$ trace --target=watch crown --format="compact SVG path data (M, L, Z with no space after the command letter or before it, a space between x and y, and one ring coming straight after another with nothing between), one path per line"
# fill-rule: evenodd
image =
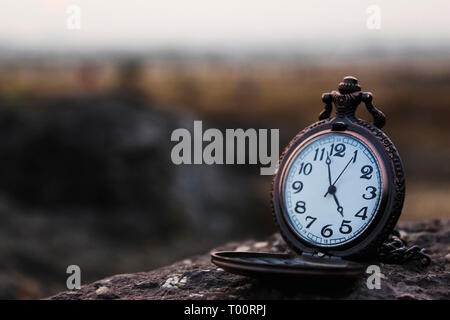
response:
M359 86L357 78L356 78L352 76L346 76L340 84L339 83L338 89L341 94L347 94L359 91L361 91L361 87Z

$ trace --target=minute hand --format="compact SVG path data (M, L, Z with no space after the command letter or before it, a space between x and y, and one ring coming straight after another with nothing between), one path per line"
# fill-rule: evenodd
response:
M352 157L346 165L342 171L338 176L332 185L333 187L345 171L349 165L353 160L354 156L352 156ZM325 198L328 194L328 190L324 196Z
M332 181L331 176L331 167L330 169L331 160L329 156L329 155L328 151L327 154L326 162L328 169L328 175L329 183L330 187L332 184L331 179Z

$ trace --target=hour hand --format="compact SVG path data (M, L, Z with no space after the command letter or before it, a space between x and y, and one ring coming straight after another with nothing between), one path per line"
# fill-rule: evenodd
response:
M332 195L337 205L337 210L343 218L343 208L344 207L340 206L340 204L335 193L332 193Z
M327 157L325 163L327 164L328 170L329 187L329 188L332 187L331 169L330 164L331 166L331 160L329 156L329 154L327 151ZM324 196L325 198L328 195L329 191L328 190Z

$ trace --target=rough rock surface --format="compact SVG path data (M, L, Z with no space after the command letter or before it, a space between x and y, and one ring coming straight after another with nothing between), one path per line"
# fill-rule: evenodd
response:
M83 286L79 290L63 292L49 299L306 299L327 299L331 298L352 299L449 299L450 269L450 219L442 219L420 222L409 222L400 224L399 228L404 238L411 244L416 244L427 249L427 253L431 256L432 262L426 269L414 263L403 265L380 264L382 274L381 289L368 290L366 283L366 276L362 278L352 291L331 296L325 292L313 294L302 292L300 287L296 290L284 290L280 287L275 287L266 282L228 273L212 264L209 253L187 259L177 263L148 272L117 275ZM285 252L290 251L277 233L265 241L260 242L250 241L227 244L215 250L227 250L273 252Z

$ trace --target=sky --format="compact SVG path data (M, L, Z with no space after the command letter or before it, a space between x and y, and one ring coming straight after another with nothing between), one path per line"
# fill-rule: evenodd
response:
M52 48L61 48L81 50L105 48L175 48L212 49L231 48L235 50L254 48L284 48L314 46L320 48L338 45L341 49L350 50L361 45L374 44L389 47L404 44L427 48L448 44L450 39L450 0L397 0L393 1L337 0L303 1L279 0L275 1L257 0L157 0L0 0L0 47L13 47L38 50ZM73 5L80 9L78 18L80 29L68 29L68 20L73 21ZM374 14L378 16L377 21L379 28L374 28ZM377 13L370 9L370 5L377 5ZM371 29L366 23L371 18Z

